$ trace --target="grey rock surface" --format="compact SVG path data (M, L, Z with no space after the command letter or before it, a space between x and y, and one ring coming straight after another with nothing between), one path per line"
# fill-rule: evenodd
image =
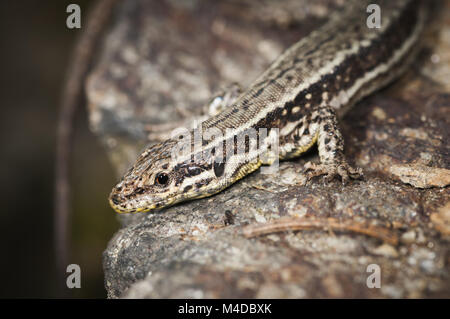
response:
M321 178L305 185L303 166L307 160L318 161L314 150L297 160L280 163L279 170L271 174L255 172L216 196L181 204L154 214L120 215L122 227L111 240L103 256L106 289L110 298L233 298L384 297L395 298L450 297L449 251L450 215L448 177L450 166L449 130L450 124L450 23L443 18L450 10L447 5L426 36L421 56L408 73L393 85L362 101L341 121L348 159L364 169L365 179L344 186L337 180L326 184ZM112 26L104 40L99 58L90 75L87 86L91 126L103 142L120 176L133 161L144 145L155 141L176 126L187 125L202 114L202 107L218 89L233 82L239 82L244 88L288 46L321 24L332 10L339 10L342 1L265 1L263 6L260 1L146 1L132 0L118 6ZM367 288L370 264L379 265L382 275L381 288ZM279 225L268 231L267 225Z

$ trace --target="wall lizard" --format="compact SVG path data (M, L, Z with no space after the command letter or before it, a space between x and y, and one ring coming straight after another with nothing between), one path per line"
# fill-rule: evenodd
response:
M329 179L339 175L344 183L351 178L362 177L362 170L350 166L344 156L344 142L338 126L338 119L350 109L357 101L386 85L399 76L414 58L427 15L425 1L414 0L378 1L382 19L380 28L369 28L366 23L368 5L374 1L359 1L349 1L345 9L331 16L327 23L290 47L230 105L218 114L206 120L196 129L189 132L188 137L194 138L198 132L217 132L214 138L201 137L199 145L189 142L187 154L175 159L172 152L180 145L180 141L175 138L150 146L139 157L136 162L113 189L109 197L110 205L119 213L145 212L169 206L179 202L214 195L265 164L269 165L277 159L290 159L300 155L317 143L319 152L320 164L309 163L305 166L307 179L324 174ZM271 149L274 135L278 141L278 150ZM256 140L257 148L252 148L252 140ZM266 135L261 134L261 129L266 129ZM256 136L247 135L255 130ZM238 148L244 149L244 153L239 153Z

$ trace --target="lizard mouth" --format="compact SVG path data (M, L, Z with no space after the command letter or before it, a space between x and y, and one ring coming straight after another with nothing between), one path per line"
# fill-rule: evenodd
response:
M109 197L109 203L112 208L118 213L122 214L123 213L131 213L146 212L156 208L156 204L150 205L138 205L137 207L138 202L135 198L131 199L121 194L118 194L113 191Z
M112 191L109 197L109 203L112 208L119 214L130 213L143 213L161 209L165 207L170 206L175 200L171 198L163 198L152 196L147 195L130 198L122 194Z
M110 198L109 203L110 201L110 205L117 213L121 214L132 213L143 213L151 211L156 209L157 205L156 204L139 207L133 206L133 205L126 202L119 204L115 203L113 198Z

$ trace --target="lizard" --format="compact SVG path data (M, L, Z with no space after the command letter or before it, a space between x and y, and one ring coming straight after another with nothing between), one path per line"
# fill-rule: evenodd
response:
M369 28L367 24L368 6L374 1L358 0L347 2L344 9L332 15L325 24L291 46L241 94L220 112L206 120L183 136L174 136L162 142L150 146L141 153L134 164L114 187L109 196L109 204L117 213L131 213L155 211L185 201L214 195L264 165L271 165L275 161L296 158L317 143L320 163L316 164L309 162L304 166L307 181L316 176L326 175L327 181L339 176L343 183L362 177L362 170L349 164L344 155L344 142L339 126L339 119L351 109L354 104L375 91L387 85L402 74L415 58L428 13L428 8L425 1L416 0L376 1L382 13L380 28ZM183 156L175 156L180 144L184 144ZM215 135L202 134L213 131Z

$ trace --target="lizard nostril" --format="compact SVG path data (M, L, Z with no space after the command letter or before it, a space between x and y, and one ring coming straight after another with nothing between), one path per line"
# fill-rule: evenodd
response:
M112 196L111 197L111 201L116 205L120 204L120 197L118 195L114 195Z

